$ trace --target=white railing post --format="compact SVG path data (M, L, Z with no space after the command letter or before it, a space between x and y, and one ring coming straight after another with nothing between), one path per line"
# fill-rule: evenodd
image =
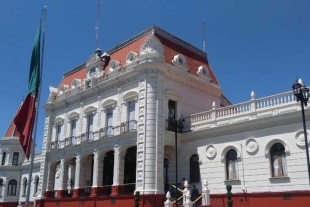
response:
M212 109L211 116L211 120L216 120L216 105L215 100L212 104Z
M255 94L253 90L251 93L251 99L250 104L251 110L250 108L251 112L256 112L256 105Z
M167 200L164 202L164 207L172 207L172 203L170 199L171 199L171 196L169 190L166 195Z
M187 191L186 196L186 200L183 204L184 207L192 207L193 205L193 203L190 198L191 198L190 191Z
M207 207L205 206L210 206L210 191L207 186L208 186L208 184L207 180L204 180L203 184L202 193L202 206Z
M188 182L186 179L184 182L183 198L183 203L185 203L186 199L186 195L189 190L188 187L189 187Z

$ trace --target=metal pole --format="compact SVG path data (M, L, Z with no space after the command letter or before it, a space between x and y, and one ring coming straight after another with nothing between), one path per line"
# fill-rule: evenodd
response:
M301 103L302 111L303 127L304 131L305 143L306 150L307 162L308 171L309 185L310 183L310 165L309 158L308 143L306 128L305 117L304 108L304 104L302 99Z
M178 181L177 182L178 178L178 166L177 151L177 122L175 119L174 123L175 127L175 152L176 168L176 190L175 188L176 192L176 196L175 194L176 200L176 207L177 207L177 198L178 200L177 191L178 193L177 189L177 185Z

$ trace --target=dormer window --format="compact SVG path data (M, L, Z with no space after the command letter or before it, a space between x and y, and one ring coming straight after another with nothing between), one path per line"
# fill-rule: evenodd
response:
M198 66L197 72L198 76L205 79L210 80L211 80L209 74L208 68L204 66L200 66L199 68Z
M63 95L67 93L68 87L67 85L62 85L59 91L59 95Z
M182 66L186 67L186 60L184 56L185 55L179 54L177 55L175 55L172 61L173 64L176 65Z
M80 85L80 80L78 79L74 79L71 84L71 88L74 89L79 87Z
M131 52L128 53L126 59L126 61L127 65L128 65L134 62L136 59L138 55L137 53L131 51Z
M120 64L119 61L114 60L112 61L111 62L109 67L109 71L112 72L113 72L119 69L120 68Z
M94 66L89 72L89 78L95 77L96 73L96 69Z

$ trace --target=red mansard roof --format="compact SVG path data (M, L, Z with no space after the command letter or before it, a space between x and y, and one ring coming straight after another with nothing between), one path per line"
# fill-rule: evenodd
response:
M147 38L154 34L158 38L162 44L164 48L164 57L167 64L173 65L172 61L175 55L182 54L186 58L186 62L189 69L189 73L197 76L197 69L201 66L205 66L209 71L211 82L219 86L219 84L210 66L206 57L206 53L202 51L182 40L159 28L155 26L153 26L131 38L113 48L107 52L110 56L110 60L115 60L119 61L122 67L121 70L124 70L124 65L126 62L126 58L127 54L131 51L135 52L139 54L140 49L144 42ZM63 85L68 85L69 89L74 78L81 79L81 81L87 77L86 62L76 68L64 74L63 80L61 82L58 87L59 88ZM105 71L109 69L107 64L104 69Z
M13 137L19 137L20 135L20 133L18 132L14 123L14 117L16 116L14 116L4 136L4 138ZM17 113L19 110L18 108Z

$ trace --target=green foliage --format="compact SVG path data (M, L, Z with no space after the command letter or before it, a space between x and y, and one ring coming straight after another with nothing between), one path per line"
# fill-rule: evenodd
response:
M140 197L140 192L138 191L135 192L135 196L134 203L135 201L134 206L135 207L139 207Z
M227 185L226 188L228 192L231 192L232 186L231 185Z
M232 191L232 186L231 185L227 185L226 187L227 191L226 195L227 199L227 203L228 207L233 207L233 200L231 200L232 196L231 189Z

